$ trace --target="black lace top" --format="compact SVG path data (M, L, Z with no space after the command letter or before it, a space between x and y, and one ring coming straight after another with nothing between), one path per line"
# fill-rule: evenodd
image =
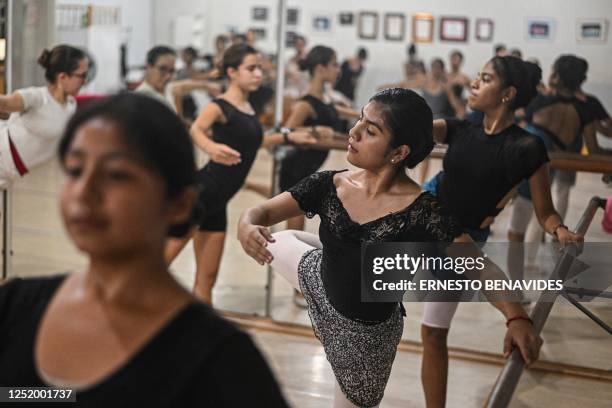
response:
M402 210L363 224L359 224L353 221L337 195L333 177L338 171L322 171L305 178L288 190L308 217L312 218L317 213L321 219L319 234L323 247L321 275L325 290L331 304L341 313L347 317L357 320L371 322L379 322L387 319L396 308L396 303L361 303L361 244L372 242L434 242L438 241L451 242L463 232L453 217L447 214L434 196L428 193L423 193L410 205Z

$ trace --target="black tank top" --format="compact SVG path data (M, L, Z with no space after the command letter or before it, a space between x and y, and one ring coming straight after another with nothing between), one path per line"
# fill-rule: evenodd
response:
M337 111L333 104L334 103L327 104L313 95L305 95L300 99L311 105L311 106L315 112L315 117L310 117L304 122L304 126L327 126L332 128L337 131L341 131L342 124Z
M241 153L241 161L238 165L228 166L211 161L200 171L200 178L204 192L211 192L206 196L212 196L220 202L227 202L242 186L251 168L263 139L263 130L257 116L248 114L241 111L228 102L222 99L216 99L212 101L219 106L228 122L224 123L215 122L212 127L214 142L226 145Z

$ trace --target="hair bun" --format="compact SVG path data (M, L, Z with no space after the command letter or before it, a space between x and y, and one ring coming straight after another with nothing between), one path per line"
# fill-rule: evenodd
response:
M45 48L42 52L38 59L38 64L44 68L46 69L49 68L51 56L51 51Z
M300 71L305 71L309 69L309 64L306 58L301 58L303 59L298 60L297 64Z

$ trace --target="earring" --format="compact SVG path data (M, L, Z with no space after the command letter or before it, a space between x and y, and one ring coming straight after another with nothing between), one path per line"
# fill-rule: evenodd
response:
M508 101L508 99L509 98L506 97L502 98L502 102L505 103L509 102Z

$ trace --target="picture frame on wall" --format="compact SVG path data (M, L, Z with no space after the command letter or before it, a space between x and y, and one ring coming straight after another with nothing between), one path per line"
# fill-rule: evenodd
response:
M476 40L483 42L489 42L493 40L494 26L493 20L489 19L481 18L477 18L475 24L475 36Z
M412 42L417 43L429 43L433 42L434 24L434 18L432 14L428 13L418 13L413 15L412 20Z
M405 36L405 16L400 13L386 13L384 17L384 38L389 41L403 41Z
M603 44L607 42L609 23L607 19L603 18L578 18L576 24L576 38L578 43L596 43Z
M315 14L312 18L312 29L316 32L323 33L331 31L332 25L332 17L329 15L319 14Z
M340 12L338 16L339 24L343 26L352 26L354 22L354 14L351 12Z
M555 21L550 18L545 18L529 17L526 21L526 39L530 41L544 41L548 42L553 40L555 35Z
M364 39L373 40L377 39L378 35L378 27L379 21L378 14L375 12L365 11L367 12L360 12L358 19L358 35L360 39Z
M253 31L255 34L256 38L258 41L265 40L267 35L267 32L265 28L261 27L251 27L249 30Z
M286 48L292 48L294 43L295 39L298 35L296 32L292 31L287 31L286 33L285 40L285 44Z
M441 41L458 42L466 42L468 38L468 28L469 22L468 18L462 17L441 17L439 26L440 28L439 35Z
M268 19L268 7L263 7L257 6L252 8L252 20L257 21L267 21Z
M292 25L294 26L299 24L299 16L300 14L299 9L295 8L288 8L287 10L286 23L288 25Z

